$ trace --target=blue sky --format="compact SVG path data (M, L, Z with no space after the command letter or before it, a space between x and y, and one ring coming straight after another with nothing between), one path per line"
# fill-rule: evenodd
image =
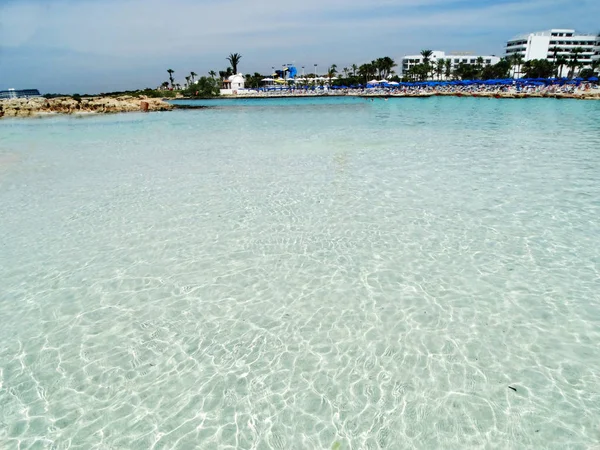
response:
M362 63L381 56L390 56L398 61L403 55L417 53L424 48L501 55L507 39L518 33L554 28L572 28L584 32L600 32L600 1L592 0L409 0L73 0L0 0L0 88L39 88L42 92L93 93L142 87L155 87L168 78L167 68L175 69L175 79L182 81L191 70L199 74L226 69L226 55L235 51L242 54L240 71L268 73L275 66L291 63L312 68L316 62L321 72L333 62L341 67Z

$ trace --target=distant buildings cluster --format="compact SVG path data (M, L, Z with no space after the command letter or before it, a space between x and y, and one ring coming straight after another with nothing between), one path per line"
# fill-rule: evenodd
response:
M494 55L474 55L469 52L458 52L447 54L444 51L434 50L428 58L428 62L434 66L440 61L448 62L452 71L454 71L460 64L471 65L475 65L480 64L484 66L496 64L500 61L500 58ZM403 57L400 66L400 72L401 76L406 74L414 67L425 63L425 57L419 53L418 55L408 55ZM441 80L446 78L445 74L441 74Z
M547 31L533 32L517 36L507 41L504 57L512 57L519 54L524 62L539 59L545 59L553 63L558 56L570 58L574 49L578 48L582 50L577 57L583 68L591 68L593 62L600 59L600 34L588 34L578 33L572 29L552 29ZM486 65L493 65L500 61L500 57L493 55L476 55L466 52L462 53L458 52L447 54L443 51L435 50L428 59L430 64L435 65L438 60L449 60L453 70L460 64L471 65L481 64ZM424 55L407 55L402 58L400 65L400 74L404 75L415 66L424 63ZM560 76L566 75L566 70L558 75Z

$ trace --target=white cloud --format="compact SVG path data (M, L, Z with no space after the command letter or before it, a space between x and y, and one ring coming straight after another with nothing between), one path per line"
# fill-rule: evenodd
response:
M306 0L293 1L271 0L105 0L5 0L0 6L0 49L19 49L42 61L46 51L63 55L60 62L76 77L79 72L97 67L99 61L116 71L135 71L136 67L160 67L179 63L196 72L224 68L226 53L241 52L243 71L262 71L281 62L318 63L322 66L333 61L342 66L387 54L396 57L427 47L449 50L464 49L498 54L502 53L504 42L515 33L555 27L571 27L589 31L586 27L595 26L600 12L600 1L582 0L575 4L568 0L517 0L493 3L473 1L470 6L462 2L453 5L446 0ZM19 61L11 61L12 72L19 74ZM0 53L0 79L12 75L3 73ZM45 66L39 70L53 70L46 58ZM485 39L474 39L469 34L485 36Z
M0 8L1 16L12 18L4 23L3 45L21 45L25 43L40 42L47 46L82 52L112 55L142 55L149 56L218 50L238 46L282 47L291 40L303 39L305 43L324 43L346 40L351 44L361 39L360 33L376 34L388 31L401 31L397 28L420 28L431 33L442 27L488 26L496 28L515 20L526 26L537 16L542 15L558 2L536 0L470 8L454 11L444 8L443 12L424 15L409 9L402 15L391 13L389 17L372 17L364 12L366 8L393 8L397 12L401 7L408 8L427 5L444 7L448 2L441 0L373 0L369 2L346 0L305 0L294 2L275 0L230 0L223 2L213 2L186 0L131 0L79 1L61 0L41 3L19 1ZM344 23L335 19L336 14L344 14ZM353 10L357 15L351 18Z

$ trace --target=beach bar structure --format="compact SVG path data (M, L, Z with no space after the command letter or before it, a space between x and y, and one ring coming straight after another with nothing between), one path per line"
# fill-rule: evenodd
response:
M237 73L239 74L232 75L227 78L223 80L223 84L220 90L221 95L233 95L237 94L237 91L245 89L245 79L242 73Z

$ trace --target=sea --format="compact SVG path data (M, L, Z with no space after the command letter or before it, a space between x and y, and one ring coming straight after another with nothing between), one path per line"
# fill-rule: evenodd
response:
M316 449L320 450L433 449L600 449L600 102L546 99L428 98L373 99L318 98L191 101L208 108L154 113L1 120L0 130L0 449Z

